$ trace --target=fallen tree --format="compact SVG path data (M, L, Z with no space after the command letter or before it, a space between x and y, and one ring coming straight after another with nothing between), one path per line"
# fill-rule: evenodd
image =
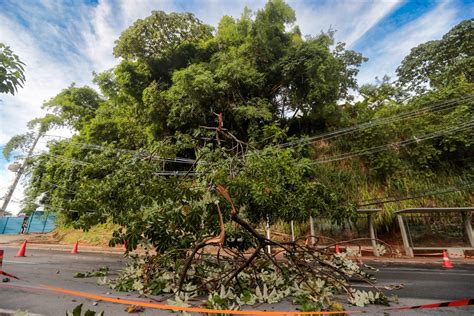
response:
M254 246L246 251L226 243L224 221L218 201L215 205L218 215L220 231L218 236L206 238L199 242L191 249L170 253L135 257L132 263L111 286L120 290L139 290L145 294L171 294L164 297L171 303L190 307L194 300L205 298L205 306L215 309L237 309L244 305L254 305L258 303L276 303L291 298L301 311L339 310L343 307L333 298L338 294L345 293L350 303L359 306L372 303L379 304L388 304L388 299L372 282L374 277L365 271L369 266L359 264L347 258L347 254L334 253L331 247L317 248L318 243L310 246L300 240L290 241L275 241L260 234L245 220L241 218L226 188L218 184L217 191L231 206L230 220L250 235ZM353 289L350 279L357 279L373 286L373 291L367 292ZM279 250L271 252L265 249L269 246ZM204 248L215 246L211 251L206 252Z
M304 158L298 159L288 154L288 150L273 149L269 152L243 153L248 158L229 173L229 160L218 160L221 167L213 172L189 180L188 186L194 183L193 190L200 190L200 200L187 201L179 209L187 211L187 218L192 219L193 208L206 205L204 212L200 207L199 216L201 223L207 223L194 237L194 241L181 248L176 245L168 245L165 250L159 238L152 241L151 247L158 250L158 254L149 254L144 257L135 256L130 264L112 284L114 288L127 291L138 290L145 294L162 295L172 304L188 306L195 300L205 298L205 306L217 309L237 309L244 305L253 305L257 303L275 303L290 299L302 310L335 310L343 308L334 297L345 293L350 303L360 306L371 303L388 304L388 298L373 285L373 276L367 272L367 266L348 259L347 254L334 253L334 246L320 247L318 242L312 245L299 238L294 241L278 241L264 237L256 228L259 224L281 220L307 220L308 216L315 216L317 208L321 214L330 215L336 221L353 216L353 209L342 207L348 203L315 179ZM356 291L350 284L354 278L373 286L373 292ZM163 230L176 225L175 218L171 216L161 226ZM208 155L202 168L217 168ZM174 232L186 239L189 232L183 234L184 225ZM241 192L242 196L231 197L230 188L235 192ZM116 243L127 236L116 235ZM163 240L182 240L168 236ZM334 208L340 211L331 213ZM274 251L267 251L270 246ZM314 190L307 191L308 186ZM309 172L302 172L300 168Z

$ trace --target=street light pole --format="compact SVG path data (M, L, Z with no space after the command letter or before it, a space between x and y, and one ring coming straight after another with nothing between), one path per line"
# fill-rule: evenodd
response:
M34 140L34 141L28 152L28 154L18 171L17 170L16 175L12 185L9 188L4 198L4 200L1 208L0 209L0 216L4 216L8 205L12 197L14 192L23 172L26 167L27 160L32 156L34 149L36 146L39 140L42 135L43 134L39 133L38 134Z

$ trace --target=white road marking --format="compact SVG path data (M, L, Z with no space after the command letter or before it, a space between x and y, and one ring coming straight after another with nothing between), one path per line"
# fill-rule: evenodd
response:
M419 274L440 274L445 275L466 276L473 276L474 274L474 273L460 273L454 270L445 270L447 271L439 270L424 270L418 269L420 270L414 269L405 269L385 268L380 268L378 273L389 272L393 272L397 271L406 273Z
M29 264L34 265L39 263L33 262L28 262L24 261L26 262L20 261L13 261L5 260L2 262L7 263L22 264Z

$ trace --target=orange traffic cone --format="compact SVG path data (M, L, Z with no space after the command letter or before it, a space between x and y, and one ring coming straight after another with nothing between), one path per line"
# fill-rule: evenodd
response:
M77 254L78 252L78 241L75 242L77 243L75 243L71 252L73 254Z
M335 253L340 253L340 249L338 244L336 244L335 247Z
M27 241L25 240L22 244L16 256L17 257L25 257L26 249Z
M443 250L443 263L442 267L445 268L453 268L453 266L445 250Z

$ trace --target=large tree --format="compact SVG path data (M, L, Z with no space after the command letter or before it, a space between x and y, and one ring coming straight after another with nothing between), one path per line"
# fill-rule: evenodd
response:
M430 87L438 88L447 86L460 80L465 80L470 83L474 83L474 19L470 19L462 22L454 27L439 40L435 40L424 43L412 48L410 54L405 57L401 64L397 69L397 73L400 83L405 86L410 90L421 92Z
M79 213L80 222L87 226L110 217L125 226L132 222L128 216L137 216L137 209L164 200L157 197L158 184L172 183L170 196L176 195L174 180L166 178L151 186L160 172L196 170L200 165L191 166L188 162L221 159L237 159L236 169L230 167L230 179L241 179L239 165L244 166L250 151L260 149L303 133L337 123L329 113L339 111L336 102L347 97L348 89L356 87L356 68L364 59L360 54L345 50L342 43L331 49L334 42L331 33L303 39L297 27L293 10L282 1L270 1L253 17L246 9L240 19L223 17L214 36L210 28L190 14L155 12L149 17L138 21L123 33L116 43L115 53L124 59L112 70L96 75L95 80L102 92L102 97L89 87L76 87L72 85L43 105L54 113L33 121L44 129L56 126L67 126L76 130L76 135L71 139L51 143L51 151L40 158L32 171L34 180L29 191L31 197L47 191L44 196L50 204ZM307 214L308 203L287 203L288 207L300 205L300 209L284 211L283 200L275 200L274 216L264 210L263 205L250 208L249 212L265 212L271 218L278 218L277 213L286 218ZM316 175L307 171L308 178L301 182L318 183ZM333 213L334 218L342 218L334 209L344 209L342 204L331 210L327 207L321 208ZM136 190L130 185L133 181L137 183L151 183ZM68 191L52 188L48 182L72 189ZM201 174L217 174L211 169L205 167ZM226 183L225 177L206 181ZM268 183L268 189L275 195L277 191ZM308 156L308 150L293 155ZM85 195L96 207L84 202ZM264 215L255 222L266 220ZM190 176L185 182L192 181Z

